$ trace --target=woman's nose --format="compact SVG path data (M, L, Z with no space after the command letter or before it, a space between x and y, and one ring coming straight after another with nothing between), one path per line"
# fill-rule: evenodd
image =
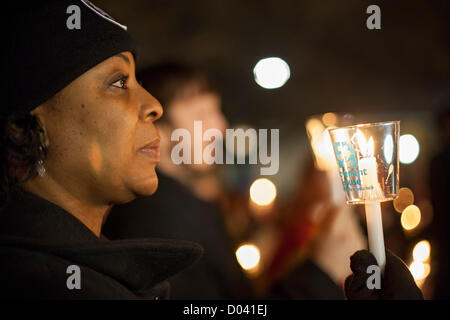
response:
M148 91L141 87L140 88L142 96L142 101L140 113L140 118L145 121L149 121L153 122L157 120L162 116L163 112L163 108L162 106L156 98L151 95Z

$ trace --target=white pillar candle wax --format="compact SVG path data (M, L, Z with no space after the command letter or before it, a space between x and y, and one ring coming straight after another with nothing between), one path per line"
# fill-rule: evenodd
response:
M370 252L374 255L380 268L382 272L384 271L386 259L385 254L384 237L383 232L381 211L380 202L376 201L377 202L366 202L365 205L366 219Z
M362 198L369 201L375 200L379 200L383 198L383 193L378 181L378 177L377 166L376 158L373 156L374 152L374 142L372 136L367 143L366 140L362 132L358 130L356 135L360 153L362 157L358 161L361 178L361 182Z
M359 161L359 168L361 175L361 186L363 198L365 201L365 205L367 228L368 232L369 248L371 252L375 257L381 270L384 271L385 263L385 252L383 231L381 209L379 199L383 196L381 188L378 181L377 165L376 158L373 157L374 151L374 142L371 136L367 144L363 133L358 130L357 137L359 147L362 157Z

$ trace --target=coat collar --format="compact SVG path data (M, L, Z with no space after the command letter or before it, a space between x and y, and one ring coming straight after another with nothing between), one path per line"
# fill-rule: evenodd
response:
M86 266L111 277L129 289L135 292L145 292L155 285L189 266L201 256L202 248L193 242L157 239L137 239L110 241L104 238L99 238L71 214L49 201L27 192L21 192L16 194L11 202L0 214L0 243L4 245L25 248L59 256L73 262Z

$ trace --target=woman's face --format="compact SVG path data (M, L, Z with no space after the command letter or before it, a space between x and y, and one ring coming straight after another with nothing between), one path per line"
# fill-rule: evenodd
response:
M80 76L49 101L33 111L40 119L45 129L49 143L48 148L48 157L44 164L48 177L64 187L69 193L99 204L108 203L122 203L132 200L137 195L149 195L155 192L158 182L154 167L159 160L159 134L153 123L162 116L162 108L159 102L140 86L135 77L135 64L131 52L123 52L104 61Z

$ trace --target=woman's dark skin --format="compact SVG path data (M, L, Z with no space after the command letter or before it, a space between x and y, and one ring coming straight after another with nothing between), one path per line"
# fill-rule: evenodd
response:
M162 116L162 107L158 101L139 85L135 77L135 65L133 55L128 51L113 56L92 68L76 79L54 97L30 112L38 117L44 128L48 145L48 156L44 164L46 171L44 176L37 176L24 183L23 188L63 208L77 218L96 235L100 236L102 223L112 205L131 201L138 195L152 195L156 190L158 183L155 167L159 160L159 134L153 123ZM141 149L152 142L150 148Z

